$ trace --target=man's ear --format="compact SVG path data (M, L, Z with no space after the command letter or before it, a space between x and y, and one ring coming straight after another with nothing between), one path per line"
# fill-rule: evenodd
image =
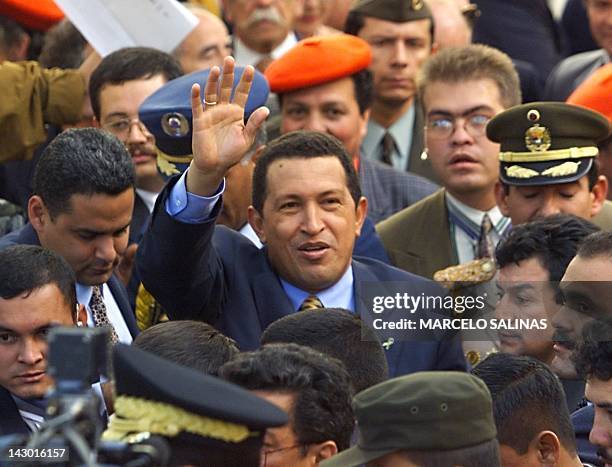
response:
M30 196L28 203L28 218L33 227L38 233L42 232L47 224L51 221L49 213L47 208L44 202L41 197L37 195Z
M315 459L312 465L317 465L321 462L333 456L338 453L338 449L334 441L329 440L318 444L315 444L310 446L306 457Z
M543 466L557 466L559 461L561 444L556 434L551 431L541 431L532 442L533 446L537 453L539 463Z
M360 235L363 224L367 215L368 207L368 203L366 198L362 196L359 200L356 209L356 236Z
M506 217L510 217L509 206L507 202L508 194L506 193L506 189L504 185L499 181L497 181L494 189L495 193L496 203L502 214ZM510 187L507 188L510 189Z
M266 241L263 225L263 216L253 207L255 206L249 205L247 212L247 218L249 223L259 238L262 243L265 243Z
M591 217L593 217L600 212L607 197L608 189L608 180L604 175L600 175L597 180L597 181L591 190L591 196L592 200L591 207Z

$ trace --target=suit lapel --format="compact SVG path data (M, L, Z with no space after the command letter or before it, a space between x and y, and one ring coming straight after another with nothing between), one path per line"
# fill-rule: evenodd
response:
M424 148L424 129L425 121L422 106L419 100L415 99L414 103L415 109L415 117L412 135L412 140L409 155L407 170L425 177L437 183L439 183L437 178L432 168L429 160L422 160L421 155Z
M29 434L30 431L21 416L15 402L8 391L4 388L0 386L0 435L21 434Z
M255 307L262 330L265 330L269 324L295 311L291 302L284 290L277 275L271 269L257 275L252 279L253 289L253 294L255 302Z
M139 331L134 313L132 311L124 287L117 278L113 274L107 283L115 301L129 330L132 337L136 337L139 333Z

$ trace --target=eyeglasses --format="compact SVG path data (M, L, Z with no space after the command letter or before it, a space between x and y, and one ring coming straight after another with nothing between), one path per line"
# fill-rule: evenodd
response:
M485 115L481 113L469 112L464 114L433 117L428 120L426 127L429 136L438 139L442 139L449 138L455 131L457 127L457 123L458 119L463 119L463 128L473 137L484 136L486 127L492 116Z
M295 445L289 446L275 449L267 450L266 449L262 447L261 452L261 461L262 459L261 467L265 467L267 464L268 456L272 454L297 448L304 446L303 444L297 444Z
M119 118L107 122L102 125L104 129L105 129L112 133L121 139L126 139L132 129L133 125L137 125L140 131L146 135L149 135L150 133L144 124L137 118L132 119L126 118Z

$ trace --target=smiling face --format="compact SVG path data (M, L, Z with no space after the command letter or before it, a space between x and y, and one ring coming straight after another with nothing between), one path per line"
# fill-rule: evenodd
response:
M546 329L532 329L520 331L504 330L497 331L500 341L500 351L521 356L532 356L549 365L554 357L552 338L554 328L550 322L550 317L554 315L559 307L555 301L555 291L549 282L549 273L542 265L538 258L534 257L515 263L510 263L499 270L498 289L501 295L496 308L497 317L503 319L546 319L548 324Z
M553 316L552 321L555 331L553 338L554 344L554 358L552 362L552 368L558 376L566 378L578 378L573 357L577 345L582 339L582 332L586 324L593 322L597 318L609 314L610 304L612 300L612 291L608 284L612 281L612 261L604 256L598 256L591 258L576 256L569 264L560 285L562 306L557 314Z
M460 199L463 194L478 192L492 192L499 175L499 163L498 159L499 145L489 140L485 134L478 134L485 126L487 121L503 110L499 89L493 80L484 78L457 83L437 82L428 83L423 100L425 110L427 125L431 126L454 119L454 129L448 137L437 137L434 131L426 131L426 144L432 166L438 178L449 192ZM477 129L474 125L466 129L467 120L480 124Z
M249 222L268 248L267 252L270 262L281 278L306 291L316 293L333 285L339 280L349 266L355 241L360 232L367 210L367 201L363 197L356 206L347 186L346 175L338 158L330 156L325 157L280 159L269 165L266 178L266 196L263 206L263 212L259 213L251 206L249 210Z
M0 385L19 398L42 398L53 383L46 371L48 346L46 338L50 328L56 325L73 326L75 313L56 284L47 284L37 289L10 299L0 298Z

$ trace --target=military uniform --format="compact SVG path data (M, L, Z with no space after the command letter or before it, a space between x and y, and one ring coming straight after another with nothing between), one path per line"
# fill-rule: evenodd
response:
M114 403L115 413L111 416L108 428L103 435L103 440L137 443L144 441L151 436L160 436L167 440L171 450L170 465L225 466L258 466L261 445L266 428L285 425L288 421L287 414L272 404L235 385L179 365L134 347L119 345L114 348L113 364L115 373L116 397ZM241 462L236 457L241 450L245 456Z
M474 376L457 372L422 372L392 379L367 389L356 395L353 404L359 430L359 438L355 446L321 463L321 467L349 467L361 465L397 451L406 451L409 458L410 451L427 452L442 452L475 446L495 440L497 433L492 410L492 398L484 382ZM486 464L491 467L495 464Z

